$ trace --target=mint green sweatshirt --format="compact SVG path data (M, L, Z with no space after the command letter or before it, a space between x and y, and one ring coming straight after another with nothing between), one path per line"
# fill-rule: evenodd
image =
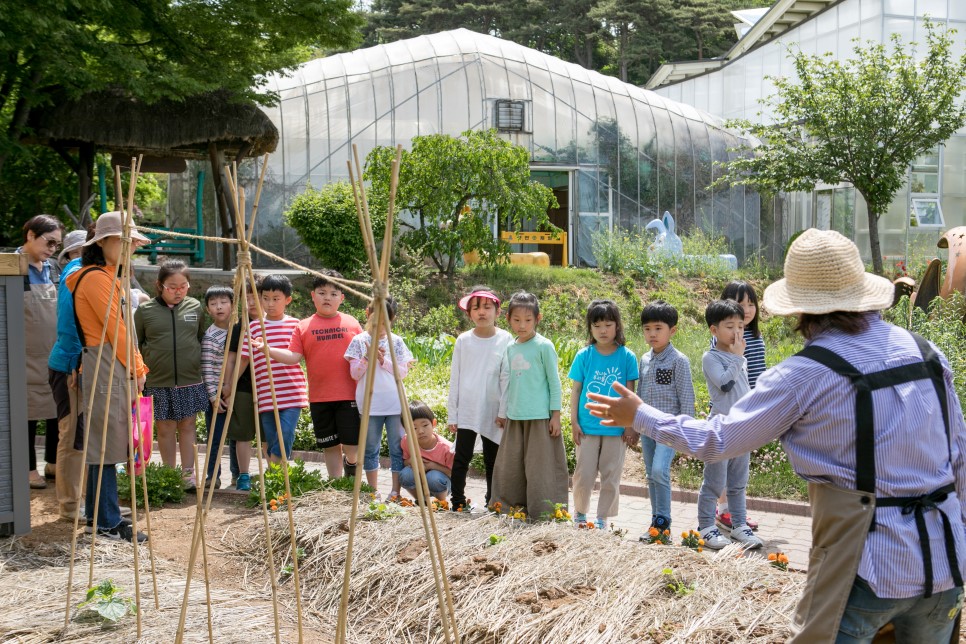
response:
M538 334L524 343L513 341L507 347L501 367L501 400L499 416L516 420L526 420L549 419L552 411L559 411L561 407L561 384L557 367L558 360L553 343L542 335Z

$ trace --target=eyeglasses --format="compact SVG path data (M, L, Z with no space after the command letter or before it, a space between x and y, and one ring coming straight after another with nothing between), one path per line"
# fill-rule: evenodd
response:
M186 291L190 288L190 283L186 282L180 286L174 286L164 285L163 288L170 292L181 292Z
M47 249L54 251L61 247L61 241L57 240L52 240L48 238L43 234L39 236L46 242Z

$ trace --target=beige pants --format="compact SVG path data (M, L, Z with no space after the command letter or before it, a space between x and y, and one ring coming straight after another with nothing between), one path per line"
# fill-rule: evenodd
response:
M521 507L530 519L539 520L543 514L551 512L556 503L568 504L568 470L562 436L553 437L549 436L549 419L534 420L509 420L503 435L494 468L492 502L500 502L505 513L512 507Z
M597 507L597 518L605 519L616 516L619 510L619 500L620 484L626 449L622 436L606 436L582 434L581 443L576 449L576 466L573 478L573 494L576 513L586 514L589 509L591 496L599 471L600 477L600 492Z
M79 509L80 503L82 497L81 482L83 467L83 452L73 449L77 424L78 406L78 389L67 387L70 401L70 414L59 420L58 427L59 436L57 452L56 473L56 493L61 513L68 514L72 513Z

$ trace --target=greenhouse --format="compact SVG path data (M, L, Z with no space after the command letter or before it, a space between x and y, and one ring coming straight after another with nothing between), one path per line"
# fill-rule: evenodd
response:
M739 140L723 128L721 120L689 106L499 38L459 29L310 61L287 76L270 77L267 88L279 94L279 105L266 110L281 134L278 148L270 159L256 233L261 244L294 259L305 253L293 231L282 224L282 215L291 199L308 185L317 187L346 178L351 146L357 144L361 159L375 146L409 145L413 136L440 133L456 135L470 129L496 128L504 137L529 149L533 177L553 189L561 207L549 212L552 221L568 232L570 264L595 265L591 245L592 232L603 229L642 230L649 221L670 210L683 233L696 226L726 237L738 258L762 251L770 256L782 247L772 239L775 226L761 224L759 195L740 187L710 191L709 186L720 171L715 162L726 161Z

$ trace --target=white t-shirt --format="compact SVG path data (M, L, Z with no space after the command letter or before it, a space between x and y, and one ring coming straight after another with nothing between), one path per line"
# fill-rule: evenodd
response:
M500 443L502 432L495 422L498 415L500 403L500 366L507 347L513 340L512 335L499 327L491 338L480 338L472 330L464 332L457 338L453 352L448 403L448 424L454 424L459 428L470 429L496 443Z
M382 366L376 366L373 387L373 392L370 410L370 416L392 416L401 414L401 407L393 373ZM369 331L365 331L353 337L345 353L345 359L367 359L371 340ZM402 338L395 334L391 334L398 365L405 365L415 361L415 359ZM359 413L362 414L364 406L365 376L357 381L355 397ZM383 336L380 340L379 346L386 351L386 361L390 361L387 337Z

